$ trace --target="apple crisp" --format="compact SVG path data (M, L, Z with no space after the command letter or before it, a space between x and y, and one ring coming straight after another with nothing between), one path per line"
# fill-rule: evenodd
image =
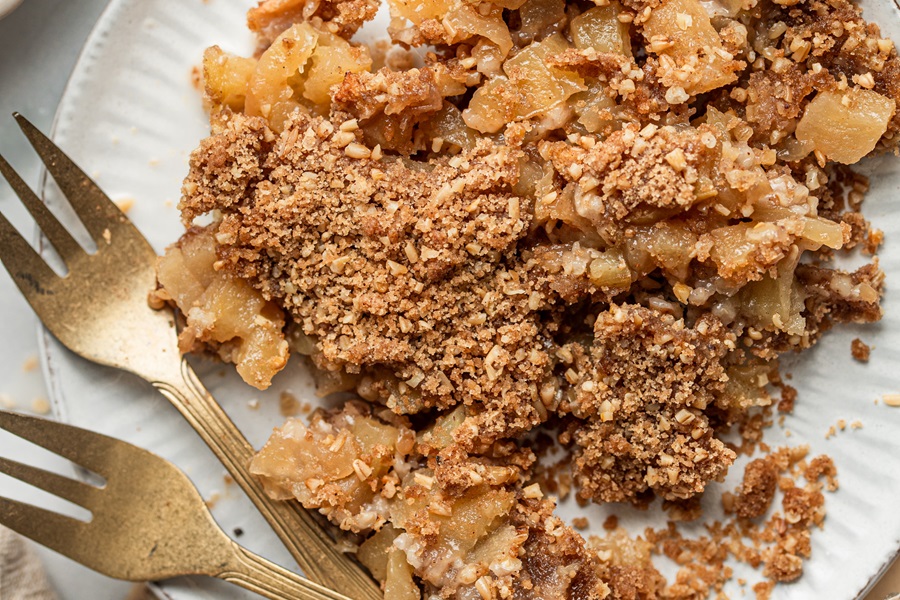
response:
M848 167L870 154L896 150L899 129L900 65L894 45L847 0L633 0L590 2L555 0L389 0L391 40L409 55L389 61L351 38L379 7L372 1L265 0L247 15L260 43L256 55L245 59L212 46L204 55L203 74L212 133L191 156L180 207L187 232L160 260L158 298L175 303L184 315L183 351L211 350L232 363L247 383L265 389L293 351L308 357L323 394L352 391L359 399L278 429L252 466L276 498L295 498L356 538L359 557L392 598L693 598L721 588L727 569L684 572L704 585L667 584L649 560L652 551L670 553L674 533L633 540L614 528L605 538L587 540L554 515L533 441L547 431L562 445L579 501L647 503L660 497L675 514L691 515L709 482L722 480L739 453L756 447L769 414L780 354L809 348L834 324L878 321L884 276L876 259L851 273L832 266L833 255L858 247L873 255L881 239L859 210L869 184ZM833 467L815 458L804 488L786 480L804 459L783 450L750 463L730 508L735 520L718 539L755 528L755 543L774 542L773 550L732 551L774 582L795 579L809 553L808 536L825 516L819 474L834 478ZM779 488L786 516L764 522ZM745 437L740 447L725 440L734 429ZM780 551L785 527L795 537Z

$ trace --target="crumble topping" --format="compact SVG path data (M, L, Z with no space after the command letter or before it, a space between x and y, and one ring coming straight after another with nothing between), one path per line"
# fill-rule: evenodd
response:
M377 11L379 4L376 0L328 0L312 2L305 0L272 0L263 2L248 11L247 18L248 28L257 34L261 47L266 49L282 33L296 22L309 21L314 23L323 30L349 39L354 34L360 29L365 22L372 19Z
M690 329L671 315L658 313L643 307L613 305L608 313L600 315L594 324L594 341L589 357L577 342L562 348L573 355L574 400L559 407L561 412L570 413L580 419L572 435L575 443L575 478L580 487L579 496L606 502L634 500L649 488L666 499L686 499L702 491L707 482L721 478L736 455L714 436L705 409L716 401L717 392L723 392L728 378L720 362L735 339L714 316L706 315Z
M860 211L869 183L847 166L872 153L895 150L899 138L900 63L893 45L846 0L748 3L626 0L596 6L556 0L487 2L390 0L392 40L405 48L432 45L421 59L376 60L350 38L378 9L372 0L326 1L266 0L247 15L260 43L256 57L244 59L211 47L204 55L204 86L213 132L192 155L180 207L188 233L161 258L155 302L174 302L185 314L182 351L214 350L254 386L266 388L292 351L308 356L321 394L352 391L360 398L277 429L252 466L276 498L296 498L354 537L360 559L383 584L388 598L699 598L724 588L733 558L761 569L767 580L753 586L759 597L800 576L813 529L824 522L824 490L836 489L836 468L826 456L807 461L805 448L770 450L762 436L772 419L771 386L781 387L780 413L803 401L778 373L778 356L811 347L834 324L877 322L885 278L876 259L850 273L828 263L837 252L857 248L872 256L883 240ZM549 492L565 497L572 489L580 502L626 502L645 507L659 496L672 524L634 539L608 520L605 536L586 539L555 516ZM701 517L699 498L711 481L721 481L738 456L758 449L764 455L747 464L739 489L722 497L729 519L709 526L709 535L687 541L673 523ZM681 566L674 582L667 582L651 563L653 553L663 553ZM539 457L553 445L564 452L555 465L542 464ZM852 356L864 361L869 349L856 339Z

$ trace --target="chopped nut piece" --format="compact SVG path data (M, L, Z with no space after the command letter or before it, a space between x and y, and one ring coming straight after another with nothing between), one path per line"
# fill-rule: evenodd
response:
M900 407L900 394L883 394L882 398L884 402L887 406L896 407Z
M354 142L346 146L345 153L349 158L360 159L368 158L371 156L371 152L365 145Z

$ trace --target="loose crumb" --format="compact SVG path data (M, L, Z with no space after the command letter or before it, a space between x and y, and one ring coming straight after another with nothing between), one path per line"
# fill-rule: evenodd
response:
M882 397L883 402L888 406L893 407L900 407L900 394L884 394Z
M851 353L854 359L864 363L869 361L871 351L870 347L858 338L855 338L851 344Z
M17 404L11 395L4 393L0 393L0 407L6 410L10 410L15 408Z
M135 204L135 199L130 197L126 198L122 198L114 201L121 211L126 214L132 209Z
M579 530L585 530L590 527L590 523L588 517L577 517L572 519L572 526Z
M295 416L301 413L301 405L297 398L291 393L287 391L282 391L279 396L279 412L284 417L290 417Z
M33 372L38 368L39 364L38 358L33 355L29 355L23 363L22 368L24 372Z
M44 415L49 414L51 410L51 406L49 402L46 398L40 397L35 399L32 403L31 407L34 412L38 414Z
M212 492L205 501L206 506L211 510L213 510L221 499L222 495L218 492Z
M778 404L778 411L781 413L793 413L795 402L797 398L797 390L793 387L784 383L781 388L781 398Z
M774 465L764 459L756 459L747 465L744 472L744 479L735 503L735 512L739 517L751 519L761 516L768 511L775 493L778 473Z

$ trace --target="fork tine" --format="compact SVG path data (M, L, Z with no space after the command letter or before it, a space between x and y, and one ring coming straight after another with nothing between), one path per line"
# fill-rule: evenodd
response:
M100 475L107 478L111 475L109 466L121 461L122 453L131 447L107 436L50 420L0 410L0 428L40 446Z
M89 504L94 496L100 489L88 484L41 469L28 465L0 457L0 472L83 507L89 509Z
M32 505L0 496L0 525L3 525L32 540L70 558L80 560L72 555L72 548L71 539L83 536L90 524L74 518L36 507Z
M0 213L0 259L22 293L33 307L37 308L34 303L39 301L39 297L54 294L48 285L59 278L56 274L18 232L2 213Z
M0 155L0 171L37 223L40 228L56 249L65 262L69 263L85 253L81 247L48 209L32 190L21 178L4 158Z
M104 231L108 235L109 228L129 223L124 214L92 180L60 149L23 116L14 112L14 117L47 168L95 241L99 245L104 239Z

